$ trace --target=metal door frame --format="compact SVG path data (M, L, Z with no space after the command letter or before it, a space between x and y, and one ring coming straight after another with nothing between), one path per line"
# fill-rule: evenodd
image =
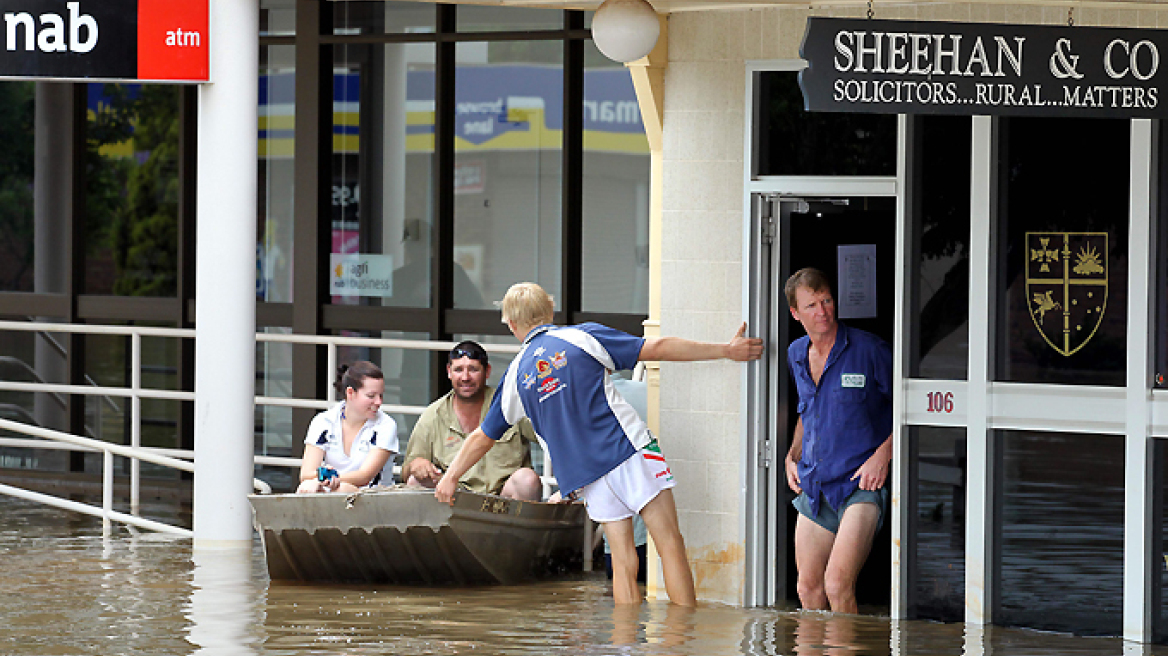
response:
M788 442L777 438L777 426L786 426L785 391L789 382L779 375L785 352L786 302L776 275L785 260L790 239L782 233L784 203L813 198L836 197L896 197L896 208L895 353L904 354L905 299L906 227L906 151L907 119L903 115L898 118L897 172L896 176L757 176L756 126L758 113L756 101L760 73L772 71L799 71L806 67L806 61L795 60L746 61L743 211L743 310L753 333L764 337L768 346L764 359L745 368L743 380L741 467L742 510L739 530L746 547L743 598L744 606L773 606L787 597L786 566L786 515L775 501L775 490L786 485L778 445ZM900 616L902 590L899 546L904 540L899 505L901 482L893 492L892 617ZM899 464L906 460L900 432L904 414L899 403L894 405L894 458ZM897 390L902 386L905 370L897 357L892 379Z

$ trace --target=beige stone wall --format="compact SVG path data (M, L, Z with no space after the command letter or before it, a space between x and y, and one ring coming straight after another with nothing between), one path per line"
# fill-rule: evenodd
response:
M668 68L665 73L661 298L661 333L717 342L728 338L742 318L745 73L746 60L797 59L807 16L864 16L865 6L801 8L676 13L669 18ZM675 496L701 599L741 603L744 575L741 488L741 365L729 363L693 364L662 364L660 386L661 442L679 483ZM891 3L875 0L876 18L1063 25L1067 20L1067 6L1040 6L1031 4L944 3ZM1168 10L1105 10L1093 7L1076 7L1075 25L1168 27Z

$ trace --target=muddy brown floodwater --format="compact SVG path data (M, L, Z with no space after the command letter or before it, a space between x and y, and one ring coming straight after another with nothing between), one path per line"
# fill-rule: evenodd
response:
M914 656L1168 654L1167 647L1128 645L1114 638L1085 638L1023 630L918 622L893 622L879 615L839 616L786 609L744 609L708 603L692 611L654 600L637 607L614 608L605 579L592 576L523 585L464 589L270 584L258 542L250 552L192 551L189 541L115 529L114 537L103 540L98 520L0 497L0 654L113 656L197 655L201 656L502 654L543 655L877 655Z

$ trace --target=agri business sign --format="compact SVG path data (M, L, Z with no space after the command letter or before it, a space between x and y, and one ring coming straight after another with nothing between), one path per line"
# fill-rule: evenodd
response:
M1164 86L1168 75L1168 31L1136 29L809 18L801 54L809 66L799 74L807 110L876 113L1157 118L1168 116L1168 95Z
M209 77L209 0L0 0L0 78L180 82L206 82Z

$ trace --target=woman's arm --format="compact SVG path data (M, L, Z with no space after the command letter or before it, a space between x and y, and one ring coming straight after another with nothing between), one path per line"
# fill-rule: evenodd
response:
M325 452L320 447L313 445L305 445L300 472L299 481L303 481L317 478L319 466L323 463Z

